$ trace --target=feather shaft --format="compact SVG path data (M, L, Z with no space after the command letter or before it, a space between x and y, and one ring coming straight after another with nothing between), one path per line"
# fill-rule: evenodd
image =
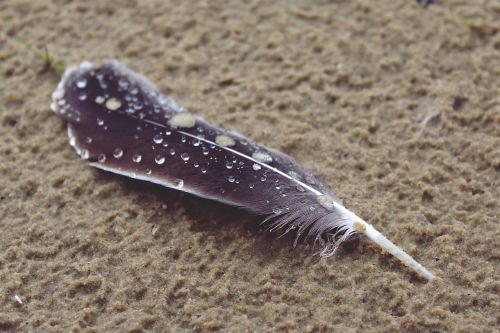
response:
M405 265L424 278L430 280L434 279L434 275L422 265L404 251L389 240L371 225L359 217L354 213L341 205L337 205L337 209L338 209L351 218L354 222L354 229L358 232L363 234L376 244L397 258Z

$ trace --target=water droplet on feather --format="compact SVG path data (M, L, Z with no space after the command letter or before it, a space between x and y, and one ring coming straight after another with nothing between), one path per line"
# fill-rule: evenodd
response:
M273 160L271 156L266 152L262 151L257 151L252 154L252 158L260 162L268 164L272 162Z
M104 154L99 154L97 158L98 162L103 163L106 161L106 155Z
M226 147L230 147L235 145L235 143L234 139L226 135L218 135L215 139L215 141L218 145Z
M174 186L177 188L182 188L184 185L184 181L181 179L178 179L174 180Z
M190 157L188 153L183 153L180 155L182 160L187 161L191 158Z
M168 121L169 125L173 127L190 128L194 127L196 123L196 118L192 115L188 113L184 112L175 115Z
M318 195L316 198L319 204L328 210L333 211L335 207L335 205L334 201L332 197L328 195Z
M76 85L78 88L82 89L86 87L87 85L87 80L85 78L81 78L77 80Z
M156 134L153 138L154 143L159 144L161 144L163 142L163 138L162 134L158 133L160 134Z
M129 84L128 80L124 78L120 78L119 82L117 83L119 83L119 87L125 90L127 90L129 86Z
M142 156L139 154L134 154L132 158L133 162L138 163L140 163L142 159Z
M120 159L123 155L123 150L119 148L116 148L115 150L114 148L113 155L116 159Z
M90 158L89 157L89 151L85 149L84 148L81 152L81 158L86 159Z
M273 213L278 215L282 213L283 211L282 209L278 208L273 208Z
M252 166L253 170L256 171L260 170L262 168L260 164L254 163Z
M165 164L164 163L165 161L165 157L161 155L157 155L155 158L155 162L159 165Z
M95 102L98 104L103 104L105 100L106 99L102 96L98 96L95 98Z
M111 98L106 101L105 105L108 110L114 111L118 110L121 106L122 105L120 101L118 99L114 98Z

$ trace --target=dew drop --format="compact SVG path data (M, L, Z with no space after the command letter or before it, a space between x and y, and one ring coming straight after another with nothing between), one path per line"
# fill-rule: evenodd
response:
M183 153L179 156L181 156L182 160L187 161L191 158L190 157L188 153Z
M257 151L252 154L252 158L253 158L258 161L264 163L271 163L273 159L272 158L267 152L261 151Z
M278 215L279 214L280 214L284 211L280 208L276 207L277 208L273 208L273 213Z
M115 111L117 110L121 107L122 103L117 99L115 98L111 98L106 101L105 105L108 110Z
M229 176L228 179L229 182L231 183L235 182L236 178L233 176Z
M116 159L120 159L123 155L123 150L119 148L116 148L115 150L114 148L113 155Z
M147 169L146 172L147 175L151 175L152 174L152 170L151 169Z
M250 183L249 186L250 189L253 189L254 188L254 184L252 183Z
M104 120L101 118L96 118L96 121L99 126L103 126L104 124Z
M182 112L175 115L168 121L169 125L173 127L190 128L194 127L196 123L196 118L192 115L186 112Z
M209 150L206 146L202 146L202 151L203 155L207 155L209 154Z
M161 144L163 141L163 137L161 133L157 133L159 134L156 134L153 138L154 143L159 144Z
M186 136L182 135L181 138L181 142L184 143L185 143L187 139Z
M129 85L128 79L127 81L125 78L120 78L119 82L117 83L119 83L119 87L125 90L128 89Z
M85 142L89 144L92 143L92 141L93 141L91 137L86 137L85 141L87 141Z
M98 96L95 98L95 102L98 104L103 104L105 100L106 99L102 96Z
M81 158L86 159L90 158L89 157L89 151L85 149L84 148L81 152Z
M232 169L233 167L233 163L229 161L227 162L226 163L226 168L228 169Z
M141 110L143 108L143 104L140 102L136 102L132 105L135 110Z
M164 163L165 161L165 157L161 155L157 155L155 158L155 162L159 165L165 164Z
M192 143L194 147L195 146L196 147L200 145L201 141L198 139L193 139Z
M194 163L193 165L196 169L197 167L198 169L199 165L198 163Z
M164 133L168 136L169 136L173 133L169 130L168 130Z
M86 87L87 85L87 80L84 78L79 78L81 79L77 80L76 85L78 88L82 89Z
M182 188L184 185L184 181L181 179L178 179L174 180L174 186L177 188Z
M332 197L328 195L318 195L316 198L319 204L320 204L325 208L328 210L333 211L335 208L335 203Z
M218 145L226 147L234 146L235 144L235 143L234 139L226 135L218 135L215 139L215 141Z
M203 174L207 173L207 170L204 166L203 168L202 166L201 171Z
M106 155L104 154L99 154L97 158L98 160L98 162L103 163L106 161Z
M263 176L259 179L263 182L265 182L267 179L267 177L265 176Z
M260 170L261 169L261 165L256 163L255 162L252 166L253 170L256 171Z
M173 156L174 154L175 156L175 150L174 149L170 149L169 152L169 154Z
M142 159L142 156L139 154L134 154L132 158L133 162L138 163L140 163Z
M84 92L82 92L78 94L78 98L81 102L82 101L86 100L87 96L88 95Z

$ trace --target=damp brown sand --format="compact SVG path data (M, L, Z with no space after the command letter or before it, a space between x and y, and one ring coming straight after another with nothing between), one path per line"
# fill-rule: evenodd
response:
M0 2L0 275L0 331L88 332L267 331L314 332L492 332L498 329L500 281L498 234L500 171L500 6L494 1L477 2L441 1L425 8L414 1L375 2L371 1L266 2L226 3L203 2L125 1L116 6L109 2L25 1L13 0ZM17 42L21 37L39 47L47 43L56 58L69 64L114 57L153 80L182 106L214 123L290 154L333 188L349 208L365 218L439 277L427 284L363 238L349 242L332 258L318 260L305 245L292 250L293 238L276 238L254 227L260 221L240 211L172 191L101 172L85 165L68 144L65 125L49 110L50 94L59 80ZM461 18L480 18L472 26Z

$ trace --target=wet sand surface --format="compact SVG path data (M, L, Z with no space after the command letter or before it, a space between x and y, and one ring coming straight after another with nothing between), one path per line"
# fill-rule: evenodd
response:
M182 332L187 331L274 332L494 332L500 323L499 205L500 185L500 2L493 1L439 1L426 7L414 1L228 1L155 1L87 2L10 0L0 2L0 296L0 331L75 332ZM362 237L343 245L334 257L319 260L305 244L293 249L293 237L278 238L258 228L259 219L239 210L153 185L99 171L86 165L69 146L64 123L49 110L50 96L61 75L43 69L43 64L18 42L23 38L39 48L47 44L56 59L67 64L115 58L149 78L176 101L211 122L288 153L332 187L347 206L375 226L439 277L428 284Z

